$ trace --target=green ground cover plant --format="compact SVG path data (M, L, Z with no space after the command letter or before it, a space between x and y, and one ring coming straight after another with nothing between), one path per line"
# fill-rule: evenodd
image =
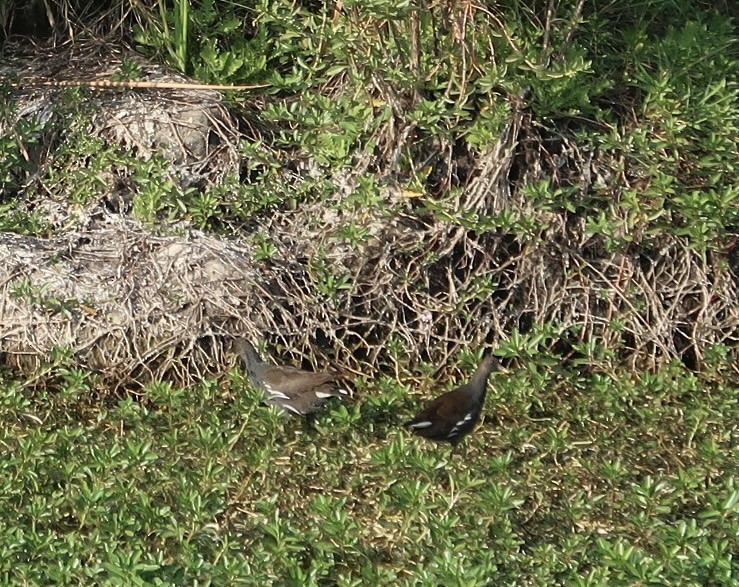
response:
M492 381L484 422L458 454L412 437L398 426L423 396L439 389L428 376L417 376L419 383L387 377L360 383L357 402L334 405L311 421L287 417L262 405L239 368L225 382L209 381L184 390L165 383L153 384L137 397L100 397L93 374L76 371L62 354L47 369L56 385L43 387L3 376L0 409L3 448L0 576L5 584L126 584L149 585L212 584L346 585L377 584L418 585L585 585L624 584L736 585L739 514L739 488L736 484L737 392L723 377L732 367L719 352L701 377L674 363L657 374L637 374L595 358L583 365L563 365L562 358L528 337L524 343L538 350ZM464 355L459 366L467 373L477 357Z
M0 370L0 583L11 585L429 585L460 586L535 585L739 585L739 382L735 333L696 356L637 356L624 331L625 315L613 315L601 339L555 322L526 324L493 337L507 371L492 376L483 422L454 455L400 428L425 400L457 385L479 362L482 349L465 349L441 367L399 334L388 339L371 370L355 379L356 401L333 405L310 420L287 418L262 404L240 368L185 388L160 380L132 393L107 391L95 372L79 368L72 349L56 349L33 377ZM598 249L643 253L645 264L674 242L739 274L739 157L739 50L736 12L731 2L672 1L441 3L370 1L342 3L160 0L150 4L116 2L112 15L126 14L136 49L206 83L267 85L253 96L228 98L260 132L240 146L243 172L216 185L183 187L170 177L164 159L144 161L86 134L85 90L65 91L63 108L47 119L17 121L11 86L0 87L0 120L13 130L0 135L0 231L43 236L62 234L69 226L53 222L36 203L50 193L84 210L122 182L131 192L131 216L159 232L192 228L252 243L257 261L267 263L280 251L265 224L273 211L323 203L337 212L391 212L381 194L385 184L399 184L409 204L393 204L471 236L498 235L516 252L549 243L550 228L562 220L574 247L596 240ZM508 133L514 120L524 132L509 181L523 205L485 214L461 204L479 169L474 165ZM359 249L373 237L366 226L352 220L329 234L307 266L311 284L329 307L341 307L353 294L353 275L329 264L333 245ZM501 295L501 278L482 273L457 297L453 310L472 328L480 305ZM20 279L11 294L62 319L85 300L63 299ZM49 3L56 15L87 15L91 31L112 21L81 2ZM358 168L363 174L347 197L336 198L338 179ZM569 155L574 152L600 175L586 184ZM53 164L35 168L36 154L53 149ZM429 248L424 265L433 274L441 254ZM3 32L13 26L8 12L0 11ZM406 254L423 252L425 243L414 242ZM121 77L137 76L134 64Z

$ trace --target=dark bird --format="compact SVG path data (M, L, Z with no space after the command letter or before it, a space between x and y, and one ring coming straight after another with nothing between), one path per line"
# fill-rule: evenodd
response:
M482 361L468 383L435 399L413 419L405 423L415 434L439 442L450 442L453 448L473 429L479 420L486 395L488 377L493 370L497 370L500 366L498 362L492 355L488 355Z
M264 393L265 403L281 407L285 411L300 415L312 413L332 397L351 397L350 392L338 388L335 383L339 376L336 372L313 372L287 366L272 365L261 360L252 344L242 338L234 340L233 348L241 357L252 385Z

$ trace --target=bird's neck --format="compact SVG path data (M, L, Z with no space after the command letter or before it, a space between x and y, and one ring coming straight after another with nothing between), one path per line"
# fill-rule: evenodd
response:
M484 400L487 390L487 384L489 376L492 371L492 365L486 362L479 366L477 370L473 374L466 389L469 395L478 397L481 401Z
M470 381L470 382L466 388L466 393L470 398L480 402L484 401L487 391L487 377L483 378L484 379Z
M481 386L481 387L485 388L490 374L492 370L491 366L482 365L475 371L470 380L471 387L477 388Z
M257 353L251 348L248 348L243 351L242 357L247 365L256 370L266 364L261 359Z

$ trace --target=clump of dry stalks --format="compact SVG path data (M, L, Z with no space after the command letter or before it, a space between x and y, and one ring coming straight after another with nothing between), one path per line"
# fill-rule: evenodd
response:
M184 384L224 371L230 360L225 352L231 336L266 337L290 360L330 364L351 374L431 360L441 366L460 348L495 344L515 328L525 332L535 324L550 322L559 325L564 353L576 342L592 340L617 351L620 359L645 369L677 357L698 368L707 347L719 342L735 347L739 331L739 268L726 254L698 254L682 238L666 236L650 248L636 245L611 253L599 236L585 233L585 219L573 213L536 210L518 187L549 176L553 185L578 185L585 194L595 185L610 185L615 196L629 185L614 155L587 153L568 136L541 138L522 109L514 104L509 124L492 150L456 160L448 145L438 148L445 180L462 188L455 202L447 202L445 217L427 212L420 194L409 194L390 182L383 190L383 205L370 208L340 206L377 158L361 157L353 171L332 177L337 189L332 200L305 204L295 210L276 210L258 220L277 250L268 261L255 261L249 247L239 242L192 232L168 236L156 235L100 204L89 208L86 219L64 234L48 239L0 233L0 343L5 362L23 371L38 371L55 345L72 348L77 364L96 373L111 388L135 389L162 378ZM90 95L100 103L90 131L146 158L155 151L171 160L172 176L184 185L202 185L238 171L239 123L214 92L152 92L114 91ZM543 227L536 236L464 227L457 217L483 218L506 211L535 220ZM59 88L19 88L19 116L52 115ZM394 119L377 139L388 160L414 137L412 127ZM337 235L349 222L367 232L362 244L349 244ZM47 55L41 77L58 77L60 55ZM86 65L78 47L75 68L87 79L106 72ZM330 292L320 286L327 276L350 276L339 289ZM48 140L46 152L35 153L39 169L52 161L53 140ZM147 78L160 80L163 73L144 65ZM28 71L20 57L5 66ZM116 67L115 59L108 55L105 66Z

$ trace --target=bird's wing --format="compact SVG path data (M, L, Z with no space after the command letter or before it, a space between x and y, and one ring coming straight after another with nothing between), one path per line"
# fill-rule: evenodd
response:
M454 406L447 403L447 397L454 393L454 391L443 394L434 400L414 418L405 424L417 430L426 429L424 433L433 434L442 428L450 410Z
M338 375L332 372L312 372L290 367L275 367L267 371L264 377L264 381L265 387L270 389L272 393L281 393L288 396L305 393L335 380Z
M405 424L421 436L439 440L453 440L475 417L474 406L470 406L467 401L450 401L450 396L454 397L459 396L464 400L465 396L463 387L454 390L440 396L433 401L412 420Z

